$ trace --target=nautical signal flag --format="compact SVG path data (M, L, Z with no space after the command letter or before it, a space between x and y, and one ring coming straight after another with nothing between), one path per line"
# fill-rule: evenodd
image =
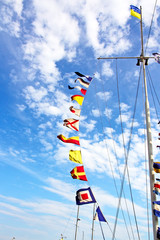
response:
M74 119L72 118L68 118L70 119L65 119L63 125L64 126L65 126L73 130L79 131L79 120Z
M75 95L71 96L71 98L72 102L73 100L77 101L79 105L82 105L84 98L83 96L79 95Z
M87 91L87 90L80 87L81 86L70 87L68 84L68 88L71 89L75 89L76 88L81 91L82 94L85 95Z
M96 210L96 214L95 215L94 220L99 220L100 221L107 222L99 206L98 206Z
M80 145L79 138L78 136L74 136L74 137L67 138L61 134L56 137L58 138L62 141L66 143L72 143L78 145Z
M131 15L140 19L141 19L141 11L138 7L131 5L130 4Z
M82 160L81 151L79 150L70 150L69 153L69 159L74 162L76 163L83 164Z
M83 166L78 166L76 167L70 172L73 179L77 179L85 181L88 181L85 173L84 168Z
M157 232L157 239L160 239L160 227L158 227Z
M87 88L89 87L89 83L85 81L81 78L77 78L75 81L75 82L79 81L80 84Z
M156 173L160 173L160 162L154 162L153 165L154 170Z
M160 181L156 181L158 182L154 183L153 192L158 195L160 195ZM157 180L157 179L156 178L156 180Z
M155 216L160 217L160 201L154 201L153 204L154 204L154 208L153 211Z
M71 111L71 112L80 117L80 115L81 109L77 109L72 106L68 109Z
M152 53L153 57L154 55L155 61L157 61L160 65L160 54L158 53Z
M95 198L92 192L90 186L89 188L79 189L76 193L76 203L77 205L81 205L93 203L97 203L96 202Z
M78 72L74 72L80 77L84 77L89 81L93 80L92 79L92 77L87 76L80 73Z

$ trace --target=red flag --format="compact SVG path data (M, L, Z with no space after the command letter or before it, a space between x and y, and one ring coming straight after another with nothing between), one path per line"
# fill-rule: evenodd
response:
M84 168L83 166L78 166L76 167L70 172L73 179L77 179L85 181L88 181L85 173Z
M56 137L58 138L62 141L66 143L72 143L78 145L80 145L79 138L78 136L74 136L74 137L67 138L61 134Z

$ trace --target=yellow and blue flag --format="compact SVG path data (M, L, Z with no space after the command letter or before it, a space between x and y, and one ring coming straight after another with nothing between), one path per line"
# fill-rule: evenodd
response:
M131 15L138 18L139 19L141 19L141 11L138 7L131 5L130 4L131 14Z

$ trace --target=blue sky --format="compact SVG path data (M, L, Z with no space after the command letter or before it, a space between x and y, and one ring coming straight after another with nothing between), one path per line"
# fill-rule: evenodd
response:
M6 0L0 2L0 81L1 85L0 90L1 121L0 128L0 163L1 171L0 178L1 182L0 193L0 240L5 240L14 238L24 240L60 239L61 232L68 239L74 239L75 224L77 207L75 203L75 195L77 190L89 185L85 182L71 179L70 172L76 165L68 159L69 150L80 148L71 144L62 143L57 139L57 135L62 134L67 137L76 136L77 133L63 126L63 119L76 117L68 110L71 105L79 108L78 104L71 102L70 97L75 94L80 94L79 90L68 90L68 84L75 87L76 71L95 77L89 87L83 103L81 111L79 136L84 166L89 183L100 206L112 230L113 229L118 201L114 185L111 167L114 171L115 179L119 190L121 185L117 169L117 163L113 143L115 146L121 174L124 168L124 153L120 126L116 82L116 61L97 60L98 57L125 56L139 56L141 52L140 47L140 28L138 19L130 16L130 4L143 7L143 21L145 44L148 34L155 2L147 0L140 1L120 0L104 1L100 0L66 1L47 0L43 1L33 0ZM142 83L139 92L132 139L128 162L130 175L141 239L147 239L147 229L145 181L145 161L143 104ZM136 66L136 60L118 60L118 76L125 143L128 143L140 68ZM78 240L82 238L84 232L84 239L91 238L92 204L80 207L80 219L78 233ZM151 56L153 52L160 52L159 36L160 2L157 5L146 55ZM152 99L150 97L154 159L158 161L159 153L156 147L159 129ZM159 65L153 60L149 60L149 68L158 96L160 95L159 84ZM124 229L124 222L120 211L116 235L116 239L128 239L127 233ZM125 182L125 192L134 231L136 231L127 179ZM95 239L102 239L99 224L95 221ZM106 239L111 239L111 233L105 222L103 226ZM122 207L126 216L125 202L122 198Z

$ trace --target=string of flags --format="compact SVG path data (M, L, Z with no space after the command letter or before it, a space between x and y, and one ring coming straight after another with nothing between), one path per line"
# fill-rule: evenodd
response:
M153 204L153 212L155 216L160 217L160 201L156 201L152 202ZM158 178L156 178L156 181L153 186L153 193L154 193L159 196L160 196L160 179ZM153 169L156 173L160 173L160 162L154 162L153 165ZM157 239L160 239L160 229L158 226L157 233ZM157 144L157 148L160 148L159 144L158 146ZM160 133L157 135L160 136ZM159 140L160 140L159 136L158 139ZM160 124L160 122L157 123Z
M102 212L101 211L95 198L90 187L86 188L79 189L76 193L76 205L82 205L86 204L97 203L97 207L95 215L94 220L98 220L103 222L107 222ZM75 150L71 149L69 152L69 160L76 163L77 164L82 164L79 166L77 166L73 168L70 172L71 176L73 179L77 179L83 181L88 181L84 168L83 162L82 159L81 150ZM83 88L79 86L73 86L73 87L68 85L68 89L72 90L76 89L80 91L85 96L87 92L87 88L89 87L91 80L92 82L92 77L85 75L82 74L78 72L75 72L78 77L79 78L76 78L74 82L80 84L84 87ZM78 132L79 130L79 119L72 118L68 118L63 121L63 126L64 126ZM70 143L81 146L80 145L80 141L79 136L74 136L67 138L61 134L57 136L58 139L65 143ZM80 95L72 95L71 98L72 101L76 101L81 107L82 105L84 100L84 96ZM77 116L80 117L81 109L74 108L74 106L72 106L68 109Z

